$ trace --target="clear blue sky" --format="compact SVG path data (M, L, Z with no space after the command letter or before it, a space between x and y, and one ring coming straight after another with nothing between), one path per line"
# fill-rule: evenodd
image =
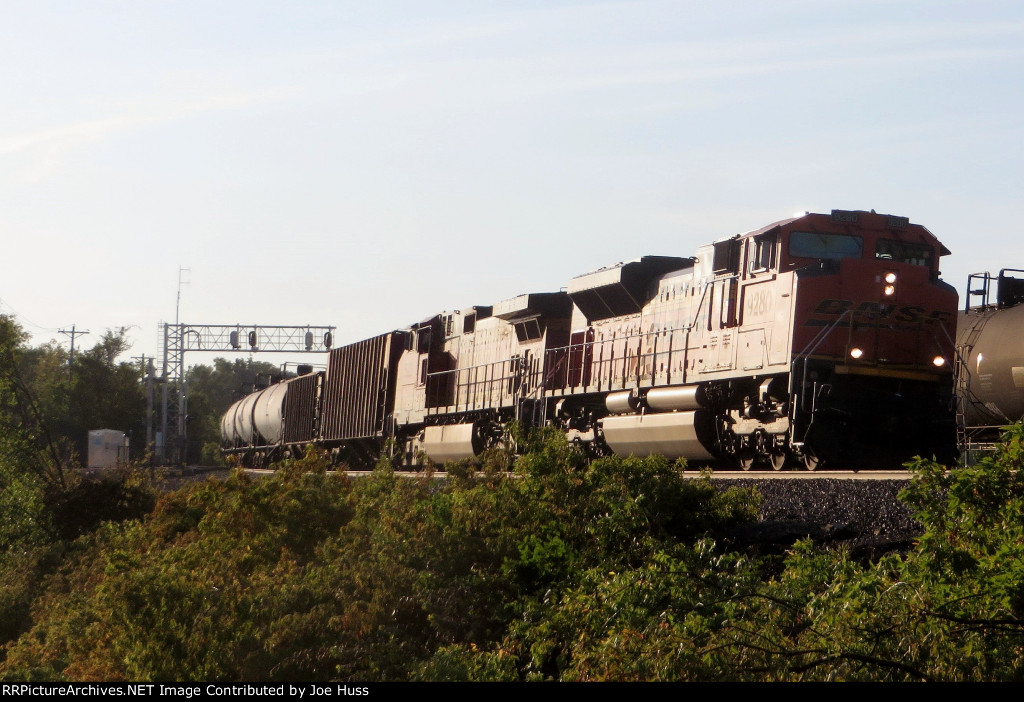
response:
M962 291L967 272L1024 266L1021 121L1024 114L1024 3L1014 2L822 0L705 2L415 1L97 1L0 4L0 220L5 246L0 279L0 312L15 312L37 341L68 340L54 330L72 325L92 330L87 347L108 327L132 326L133 353L159 354L158 321L173 321L179 265L190 269L180 309L186 323L336 324L338 343L354 341L451 309L562 287L575 274L646 254L690 256L699 244L808 210L871 209L901 215L928 227L954 252L943 264L944 277Z

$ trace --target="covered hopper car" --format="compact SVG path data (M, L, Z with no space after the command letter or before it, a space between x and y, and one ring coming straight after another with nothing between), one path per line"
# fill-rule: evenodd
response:
M939 259L950 252L925 228L903 217L836 209L829 214L806 214L700 246L692 257L647 256L574 277L563 291L525 294L494 304L438 314L404 328L331 351L326 372L292 380L236 402L222 421L224 449L248 463L265 463L318 445L349 465L370 461L392 439L408 465L470 458L503 441L508 422L554 426L591 454L649 454L750 467L816 466L822 461L845 466L884 466L917 454L949 460L955 456L954 337L958 304L956 290L939 279Z

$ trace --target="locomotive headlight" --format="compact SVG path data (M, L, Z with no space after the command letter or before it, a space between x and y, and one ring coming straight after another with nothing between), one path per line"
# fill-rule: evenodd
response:
M894 295L895 291L895 284L897 280L897 274L892 271L888 271L883 275L884 283L883 292L884 296L890 297Z
M857 347L855 347L850 349L849 354L851 358L856 359L860 359L864 354L863 350Z
M933 358L932 362L935 367L940 368L944 366L946 362L942 356L937 356Z

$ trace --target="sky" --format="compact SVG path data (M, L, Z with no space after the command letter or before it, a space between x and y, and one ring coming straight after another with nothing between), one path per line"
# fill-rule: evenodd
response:
M6 254L0 260L0 313L14 314L36 343L70 341L61 329L90 330L75 344L88 349L106 329L128 328L133 355L162 356L162 322L334 326L336 345L358 341L442 312L564 287L575 275L643 255L689 256L702 244L804 212L873 208L927 226L953 253L942 262L943 278L963 293L968 273L1023 265L1024 176L1024 3L1007 1L758 0L597 2L562 0L296 0L0 2L0 228ZM186 363L212 363L211 354L189 353ZM260 361L300 360L262 353Z

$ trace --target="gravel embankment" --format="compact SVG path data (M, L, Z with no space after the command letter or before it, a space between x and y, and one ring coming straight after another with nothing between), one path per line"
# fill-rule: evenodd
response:
M920 532L920 526L911 516L906 506L897 499L897 494L908 482L899 480L849 481L826 479L794 480L751 480L730 481L729 485L757 488L764 498L757 523L738 530L730 535L738 546L752 548L763 553L781 553L799 539L809 538L822 545L845 545L857 556L874 558L887 552L908 550Z
M766 554L783 553L798 540L808 538L822 545L844 545L859 557L874 558L885 553L910 549L920 532L920 525L912 519L906 506L897 499L897 494L908 482L903 480L854 481L829 479L785 480L751 478L722 482L727 487L756 488L764 497L757 522L735 530L727 536L735 546ZM191 468L161 471L159 484L163 490L174 490L189 482L213 477L224 479L229 469Z

